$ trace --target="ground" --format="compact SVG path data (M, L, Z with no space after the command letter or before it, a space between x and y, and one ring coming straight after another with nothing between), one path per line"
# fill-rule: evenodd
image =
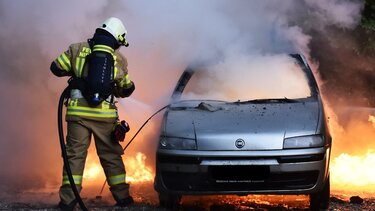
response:
M294 210L308 210L308 196L284 196L252 195L250 196L191 196L183 197L180 210L185 211L202 211L206 210L217 211L247 210L264 211L269 210L273 211ZM87 191L82 193L86 206L91 210L125 210L134 211L138 210L147 211L162 211L167 209L158 208L157 196L156 192L152 189L152 184L138 184L132 186L131 193L135 200L135 204L127 208L117 208L113 206L114 202L108 192L104 192L101 199L96 198L99 192L91 191L90 195ZM59 210L55 207L58 201L57 189L47 191L33 191L20 193L16 194L0 195L0 210L46 210L50 211ZM350 203L349 200L350 196L345 194L336 194L331 194L330 210L344 211L359 210L375 210L375 197L364 198L364 202L360 204Z

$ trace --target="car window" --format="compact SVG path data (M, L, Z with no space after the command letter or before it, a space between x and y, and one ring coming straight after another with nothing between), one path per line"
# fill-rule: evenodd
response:
M302 64L295 59L287 55L283 56L264 56L255 58L249 57L238 58L207 67L195 70L191 78L187 84L181 96L181 100L192 100L196 99L203 100L207 100L244 101L258 99L269 99L280 98L297 99L310 97L312 92L306 75L302 68Z

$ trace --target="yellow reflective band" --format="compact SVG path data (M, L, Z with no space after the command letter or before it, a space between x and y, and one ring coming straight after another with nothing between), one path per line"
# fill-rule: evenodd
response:
M114 52L114 49L109 46L105 45L101 45L100 44L96 45L92 48L95 49L101 48L109 50L113 52Z
M93 51L102 51L107 52L111 54L115 53L114 52L114 51L111 47L104 45L96 45L93 47Z
M131 84L131 79L130 81L129 76L127 73L123 78L120 84L120 86L126 88L130 86Z
M63 67L64 71L65 69L68 73L70 70L71 66L70 61L66 55L65 53L64 53L60 55L57 60L58 60L59 64Z
M118 69L115 65L114 70L114 77L116 77L118 72Z
M82 175L72 175L74 180L74 183L77 185L81 185L82 183ZM63 176L63 180L62 183L64 185L69 185L70 183L68 176L66 175L67 176Z
M83 57L77 57L76 62L76 69L77 73L76 74L79 79L82 75L82 72L85 61L85 58Z
M69 115L83 116L96 117L110 118L115 117L115 118L118 117L117 110L115 109L110 109L94 108L78 106L68 106L66 114Z
M113 53L109 50L105 49L100 49L96 48L98 49L93 49L93 51L99 51L106 52L111 54Z
M125 84L129 84L131 82L129 78L129 76L127 73L124 78Z
M116 185L118 184L125 183L125 179L126 175L124 174L119 174L121 175L110 176L108 179L108 184L111 185Z
M117 65L117 56L115 55L113 55L114 63L114 75L116 78L118 71L118 69L116 65Z
M79 71L79 57L76 58L75 71L76 71L75 74L78 78L79 76L78 77Z

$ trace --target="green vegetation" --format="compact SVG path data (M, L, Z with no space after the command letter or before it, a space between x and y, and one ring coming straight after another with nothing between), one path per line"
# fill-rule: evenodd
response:
M371 31L375 31L375 0L365 0L365 3L364 8L362 12L361 26L366 29Z
M324 92L335 101L335 104L368 106L375 107L375 25L375 0L362 0L364 5L360 24L353 29L344 29L337 27L331 27L324 33L314 33L310 44L312 57L319 61L319 69L321 77L325 82L321 87Z
M359 30L360 34L359 38L360 40L361 45L360 49L362 53L366 55L371 56L375 55L375 0L365 0L362 15L360 27L361 29Z

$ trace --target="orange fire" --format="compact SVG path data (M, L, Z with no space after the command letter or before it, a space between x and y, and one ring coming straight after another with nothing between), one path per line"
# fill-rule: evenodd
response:
M145 162L147 158L145 154L138 152L134 158L130 157L126 157L125 162L126 170L127 174L126 178L126 182L131 183L137 183L152 182L154 178L154 174L151 168L147 166ZM101 166L95 157L96 156L89 154L88 161L86 165L83 177L84 179L84 183L90 185L97 185L99 181L105 181L105 177Z
M83 177L85 181L88 180L88 181L92 180L96 180L102 172L102 170L101 166L94 162L87 165L87 166L84 172L84 173Z
M332 184L335 189L344 190L354 190L369 191L374 190L375 184L375 152L369 151L364 155L350 155L346 153L341 154L333 160L331 168Z
M369 115L368 120L370 122L371 122L373 127L375 128L375 116Z
M375 123L375 116L369 115L367 123L357 120L346 129L346 133L335 135L338 137L334 137L334 149L336 144L341 145L346 145L348 146L343 146L341 151L352 150L350 153L342 153L335 157L331 161L331 177L332 189L336 191L353 192L359 192L364 194L371 193L375 190L375 151L367 148L375 139L374 133ZM355 149L351 149L355 146L353 144L357 145ZM363 152L363 148L367 150L367 152Z
M152 182L154 178L154 175L151 169L152 168L147 167L145 163L146 157L147 156L142 153L138 152L136 155L135 159L133 158L128 159L125 164L126 164L127 170L127 179L126 177L127 182L132 183Z

